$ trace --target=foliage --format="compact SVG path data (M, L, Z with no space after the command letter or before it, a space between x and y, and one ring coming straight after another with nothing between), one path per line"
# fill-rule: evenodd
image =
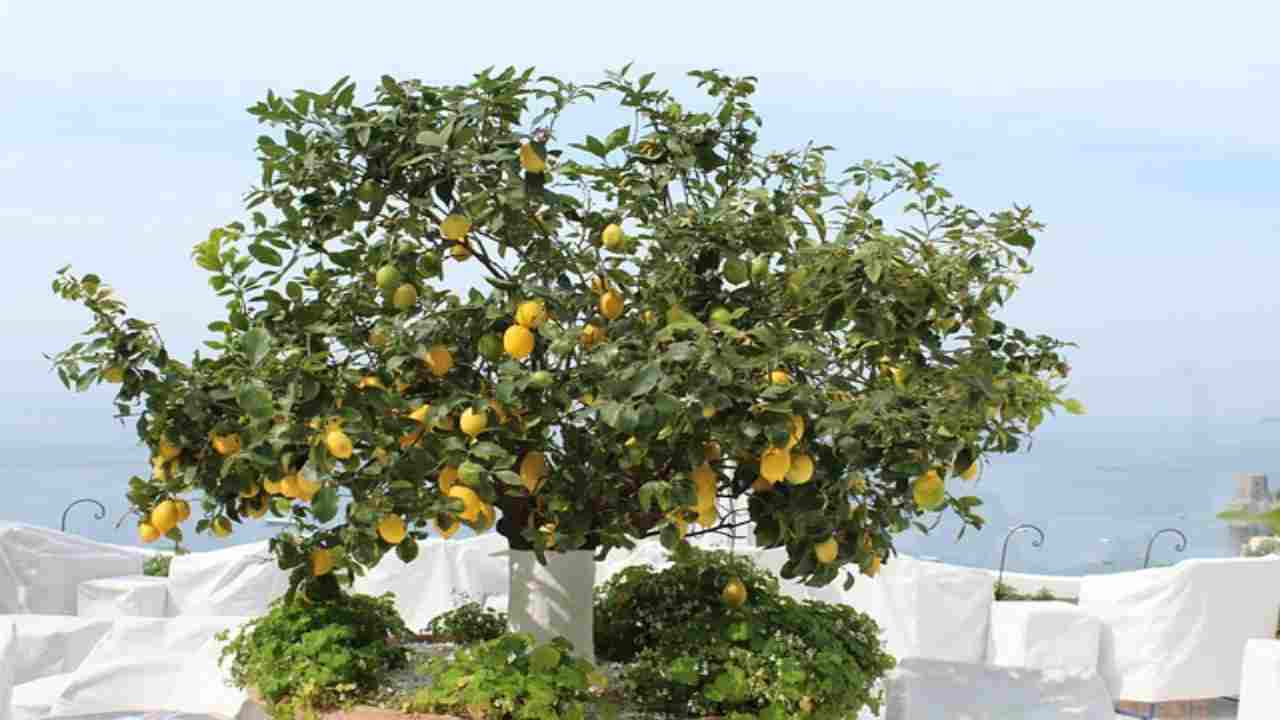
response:
M545 718L582 719L589 708L600 704L596 691L604 688L605 680L588 661L573 657L568 642L560 638L539 646L529 634L506 633L495 639L459 649L451 655L429 658L418 671L431 679L431 684L417 692L404 709L413 713L441 713L475 718L502 718L540 720Z
M1078 603L1078 598L1055 596L1049 588L1043 587L1033 594L1024 594L1007 584L1001 582L996 584L993 598L997 601L1057 601L1073 603Z
M1273 533L1280 536L1280 505L1265 512L1255 513L1242 509L1231 509L1219 512L1217 518L1228 522L1249 524L1262 526L1267 528Z
M238 688L253 688L265 702L274 718L292 720L297 710L335 707L372 694L389 671L405 665L407 652L401 644L410 634L395 608L392 594L376 597L350 593L330 601L313 602L299 596L294 599L281 598L274 603L268 613L243 625L224 647L221 658L224 665L230 660L230 678ZM219 638L227 641L228 633L223 633Z
M711 512L715 500L744 499L760 545L788 548L782 575L822 583L890 554L893 534L947 508L980 527L979 499L966 488L986 454L1016 451L1054 408L1083 412L1063 391L1065 343L995 319L1024 276L1041 225L1024 206L986 214L962 205L939 183L937 166L901 158L829 169L829 145L767 152L754 106L755 79L705 71L691 73L706 95L683 103L625 68L585 87L512 69L480 72L469 84L445 87L384 77L365 104L345 77L324 92L271 93L249 111L270 130L258 139L261 179L247 194L248 218L213 229L192 253L227 312L207 326L214 336L188 361L170 355L154 325L134 317L98 275L59 271L53 290L93 314L87 337L51 358L62 382L75 390L119 382L116 406L155 454L151 473L130 480L128 500L143 515L171 497L196 494L205 513L194 528L221 534L262 510L294 520L271 544L280 564L312 598L327 598L393 548L408 562L431 528L494 523L513 547L534 550L627 547L657 535L671 548L686 535L720 532L748 520ZM615 98L627 122L576 142L559 142L556 123L576 103ZM388 542L375 528L392 513L408 521L408 538ZM833 563L817 563L813 548L834 537L840 547ZM464 488L449 496L434 479L455 467ZM352 497L347 514L337 519L339 489ZM309 559L319 547L330 551L317 573ZM700 473L712 482L701 492L692 478Z
M143 569L143 575L151 577L168 577L173 556L167 553L158 553L150 557L144 562Z
M782 720L803 715L818 718L854 718L865 705L878 713L881 694L872 687L895 663L881 648L876 623L848 606L795 600L780 593L776 581L744 559L722 552L697 552L690 561L656 572L648 568L630 568L604 585L597 596L597 648L610 659L627 662L624 675L625 695L647 705L647 709L684 716L720 716ZM748 599L740 609L730 609L721 601L721 589L736 576L748 587Z
M1242 556L1249 557L1259 557L1271 555L1280 555L1280 537L1274 536L1261 536L1252 538L1242 546L1241 552Z
M475 600L458 606L431 619L426 629L426 633L438 641L461 643L481 642L495 639L508 631L508 619L505 613L485 607Z

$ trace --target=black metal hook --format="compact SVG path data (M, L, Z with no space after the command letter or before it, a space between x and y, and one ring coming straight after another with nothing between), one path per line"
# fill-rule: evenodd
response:
M1172 533L1177 534L1180 538L1180 542L1175 547L1176 552L1184 552L1187 546L1188 540L1184 533L1176 528L1166 528L1156 532L1149 540L1146 550L1143 567L1145 569L1149 567L1152 548L1155 540L1161 535L1165 533Z
M1005 567L1007 555L1008 544L1013 535L1023 530L1033 530L1039 535L1038 539L1032 542L1032 547L1038 548L1043 546L1045 538L1044 532L1036 526L1031 524L1020 524L1010 530L1007 534L1003 544L1000 564L997 583L998 587L1002 582L1003 574Z
M62 514L60 524L60 531L66 532L66 521L68 513L73 507L82 503L91 503L97 506L98 510L93 517L98 520L103 520L106 516L106 509L104 505L95 499L89 498L82 498L74 501L65 508Z

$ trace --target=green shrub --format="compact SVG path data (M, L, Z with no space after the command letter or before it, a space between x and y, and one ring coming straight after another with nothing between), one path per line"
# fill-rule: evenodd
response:
M1033 594L1025 594L1002 582L996 584L993 598L997 601L1056 601L1072 603L1078 603L1078 598L1056 596L1047 587L1043 587Z
M604 585L597 596L597 653L628 664L623 671L623 694L649 711L680 716L718 716L782 720L804 715L819 720L854 718L864 706L878 713L882 697L874 685L895 663L881 648L877 625L872 620L848 606L796 600L782 595L775 580L745 559L720 552L695 551L691 559L658 573L648 568L630 568ZM728 607L721 598L723 587L735 576L748 588L748 600L739 610Z
M473 643L496 639L508 631L508 619L505 613L484 607L478 602L471 601L432 618L425 630L437 642Z
M373 694L389 671L405 666L408 653L400 643L411 635L395 608L393 596L389 593L377 598L358 594L342 595L323 602L308 602L299 597L290 602L282 598L274 603L268 613L245 624L222 650L222 663L231 660L230 673L233 684L242 689L254 689L267 705L273 717L292 720L298 710L313 710L341 706ZM223 632L219 639L227 640L229 633Z
M173 556L166 553L160 553L150 557L144 562L143 569L143 575L150 577L168 577Z
M570 645L561 638L538 646L531 635L508 633L496 639L462 648L451 655L430 658L418 670L431 679L431 684L417 691L403 710L412 713L437 713L479 718L510 718L514 720L583 719L591 707L601 702L597 694L606 681L589 662L572 656Z

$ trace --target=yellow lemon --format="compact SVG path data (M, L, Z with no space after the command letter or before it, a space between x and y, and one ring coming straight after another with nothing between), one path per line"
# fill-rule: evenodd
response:
M531 143L526 142L521 145L519 152L519 160L522 167L525 171L536 174L540 174L544 172L546 165L545 160L538 152Z
M425 404L416 408L409 414L409 418L419 423L425 423L427 416L430 411L430 404Z
M282 494L282 482L279 480L268 479L263 479L263 489L270 495L277 495Z
M448 373L453 366L453 359L449 350L445 346L438 345L431 348L425 355L423 359L425 363L429 368L434 376L441 377Z
M875 577L881 569L882 562L879 555L872 555L866 566L863 570L863 574L869 577Z
M592 324L588 324L583 328L580 338L580 342L585 348L589 349L606 340L607 336L604 329Z
M792 461L790 451L785 448L769 448L762 455L760 459L760 474L771 483L776 483L783 480L790 468Z
M792 456L790 466L785 476L788 483L797 485L809 482L812 477L814 470L814 463L811 457L806 454L797 454Z
M407 534L405 522L401 516L394 514L390 514L382 517L378 523L377 528L378 535L389 544L396 545L403 541Z
M382 381L375 376L365 376L357 384L357 389L375 388L385 390L386 388Z
M333 556L332 551L326 548L317 548L311 552L310 557L311 571L313 576L318 577L328 574L334 569L335 563Z
M151 526L153 526L162 534L166 533L178 524L180 514L177 505L171 500L164 500L152 509L149 517Z
M769 374L769 379L772 384L777 384L782 385L789 384L793 381L791 377L785 370L775 369Z
M480 517L473 523L473 527L478 533L482 533L492 528L496 520L496 512L494 508L491 504L482 502L480 509Z
M438 474L437 481L440 492L447 495L458 481L459 477L459 472L457 466L447 466Z
M297 486L297 498L305 502L309 503L319 491L322 487L321 483L311 480L300 472L295 475Z
M530 330L520 324L514 324L506 330L503 337L503 346L505 351L515 359L520 360L528 356L534 348L534 335Z
M102 372L102 376L108 383L119 384L123 382L125 372L124 368L117 366L112 366L107 368Z
M545 456L540 451L530 451L522 458L519 468L519 475L526 489L532 494L536 491L547 472Z
M598 306L601 313L607 320L615 320L623 313L624 307L624 302L622 296L617 292L613 290L609 290L600 297Z
M488 424L487 411L482 409L478 413L469 407L462 412L459 423L459 427L463 433L473 438L485 430Z
M544 302L540 300L529 300L519 304L515 316L516 323L531 330L535 330L543 324L547 318L547 313Z
M978 471L978 463L975 461L960 474L963 480L970 481L976 478Z
M440 229L441 233L444 238L451 241L458 241L464 239L471 228L471 223L467 218L459 214L450 214L441 222Z
M216 537L221 538L228 537L232 532L232 525L230 520L224 516L216 517L212 522L210 526L212 534Z
M212 438L212 445L217 453L224 457L240 453L241 445L239 434L231 434L221 436L215 434Z
M464 242L455 242L450 249L450 255L456 260L460 262L468 259L472 256L472 252L469 246Z
M148 544L158 540L163 534L153 525L150 522L145 521L138 523L138 536L141 542Z
M833 562L837 559L839 552L839 543L833 538L829 538L815 546L815 555L819 563L824 564L829 564Z
M300 476L294 472L283 477L280 483L280 490L281 494L288 498L295 499L301 496L301 487L298 481Z
M705 419L710 419L715 417L717 413L716 407L709 406L704 406L702 409L702 414Z
M325 434L324 441L327 450L334 457L338 459L349 459L353 453L353 445L351 439L340 429L336 428L332 428Z
M698 524L706 528L714 527L718 519L718 509L714 503L706 507L698 508L698 516L697 520Z
M700 510L715 503L716 498L717 480L716 474L709 464L704 462L693 471L690 476L695 486L697 501L696 507Z
M593 274L590 280L590 286L592 291L596 294L603 294L608 288L608 282L601 274Z
M625 236L621 227L615 223L607 226L602 233L602 243L606 249L615 252L621 251L625 243Z
M413 307L418 302L418 293L416 288L412 284L406 283L399 286L395 291L392 297L392 303L395 308L402 310L406 310Z
M191 512L190 504L185 500L180 499L175 501L178 509L179 515L178 519L179 523L187 521L190 518Z
M735 609L741 608L746 602L748 597L747 589L740 579L735 577L729 580L722 592L722 601L729 607Z
M464 506L463 512L458 516L464 521L469 522L473 522L477 520L482 509L483 502L473 490L465 485L455 484L450 489L447 494L451 498L457 499L462 501Z
M945 500L945 485L940 475L934 469L929 471L915 478L912 484L912 493L913 499L917 505L926 510L934 510L940 507Z
M804 418L798 415L791 416L791 430L788 449L793 448L802 439L805 432L806 426Z
M160 441L158 451L161 458L166 461L172 461L181 455L183 449L170 443L166 438L162 437Z

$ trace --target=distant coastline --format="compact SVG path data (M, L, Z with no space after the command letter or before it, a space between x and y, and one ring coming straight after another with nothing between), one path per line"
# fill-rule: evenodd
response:
M1275 424L1280 423L1280 416L1267 416L1269 417L1264 417L1260 420L1260 424Z

